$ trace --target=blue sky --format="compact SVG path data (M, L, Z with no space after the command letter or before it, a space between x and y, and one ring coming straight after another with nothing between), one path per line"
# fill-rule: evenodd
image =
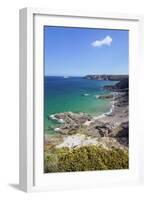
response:
M58 27L44 26L44 53L45 75L52 76L52 75L61 76L81 76L89 74L128 74L128 44L129 32L126 30L120 30L100 29L78 28L62 27Z

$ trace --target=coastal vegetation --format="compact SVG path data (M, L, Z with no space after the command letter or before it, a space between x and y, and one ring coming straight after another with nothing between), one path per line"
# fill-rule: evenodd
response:
M78 148L67 148L67 147L55 149L54 151L50 152L45 152L45 164L44 162L45 167L45 171L46 173L53 172L65 172L84 171L101 170L122 169L127 169L128 167L128 151L126 151L119 149L114 148L110 149L109 150L104 148L93 145L89 145L91 146L85 146Z

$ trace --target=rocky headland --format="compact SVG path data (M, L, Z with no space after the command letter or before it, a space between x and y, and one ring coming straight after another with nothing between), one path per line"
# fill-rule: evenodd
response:
M129 95L128 88L128 79L126 76L113 86L105 86L104 89L112 92L108 95L102 95L95 98L107 99L107 98L111 99L112 106L110 111L100 116L92 116L85 113L75 113L71 112L57 113L48 117L59 122L60 123L59 127L55 129L56 134L53 136L45 135L45 145L49 148L58 148L62 147L75 148L83 146L92 145L102 146L108 149L111 148L118 148L126 150L128 147L129 142L128 139L129 132L128 109L128 99Z
M116 81L120 81L126 79L128 79L128 75L107 75L104 74L100 75L87 75L84 77L85 79L94 80L105 80Z
M128 169L129 165L128 146L129 148L129 129L128 110L129 106L128 102L129 98L128 81L128 77L112 76L107 78L111 79L120 80L114 85L108 85L103 88L110 91L110 94L104 95L96 95L95 98L100 99L111 99L111 107L110 111L99 116L92 116L88 114L84 113L75 113L71 112L55 113L54 115L48 116L49 119L57 121L59 124L59 126L53 130L57 133L53 135L45 134L44 153L44 172L48 173L51 172L60 172L83 171L101 170L122 169Z

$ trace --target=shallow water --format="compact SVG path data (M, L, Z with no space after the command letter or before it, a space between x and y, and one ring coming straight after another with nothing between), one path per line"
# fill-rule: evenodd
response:
M110 101L111 100L105 99L97 99L96 100L95 95L101 95L111 93L103 90L103 86L106 85L111 85L116 83L116 81L104 81L90 80L84 79L81 77L71 77L67 78L61 77L49 77L49 76L44 78L44 125L45 133L52 134L54 133L54 128L58 127L59 125L56 121L49 119L48 121L48 116L52 114L71 111L74 112L83 112L91 114L95 116L96 115L100 115L103 113L108 112L111 106Z

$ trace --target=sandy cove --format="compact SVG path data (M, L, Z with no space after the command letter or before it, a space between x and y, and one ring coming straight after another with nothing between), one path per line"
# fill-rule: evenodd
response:
M60 127L55 130L58 134L53 136L45 135L45 149L66 147L73 148L90 145L94 145L101 146L108 149L113 147L123 149L128 149L128 129L129 125L128 120L128 90L118 90L116 91L112 91L110 99L111 99L112 105L111 109L109 112L97 117L93 117L85 113L74 113L70 112L60 113L50 116L53 120L57 120L61 123ZM104 97L105 96L101 96L97 98L109 98L108 96Z

